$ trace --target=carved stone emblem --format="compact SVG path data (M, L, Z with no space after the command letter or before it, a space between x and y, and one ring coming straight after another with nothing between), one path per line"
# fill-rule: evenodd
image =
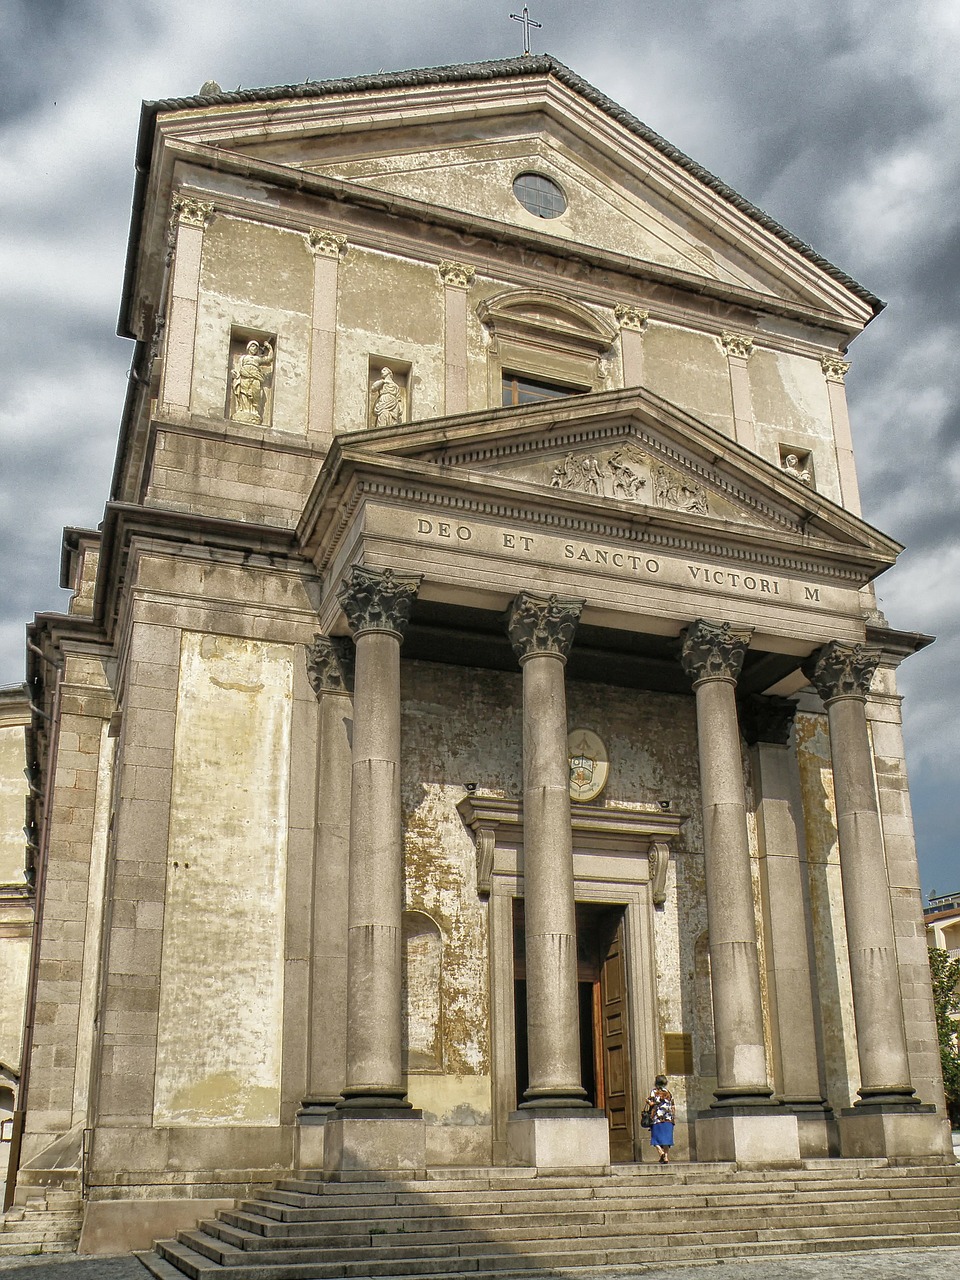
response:
M337 593L337 598L343 609L354 638L368 631L389 631L402 636L410 617L414 601L423 578L422 574L398 574L392 569L377 570L355 565Z
M724 331L720 336L720 343L727 355L745 359L749 357L753 349L753 339L748 336Z
M345 250L347 243L347 239L345 235L318 228L310 229L307 237L310 250L318 257L338 258Z
M853 697L865 699L881 657L881 650L877 647L833 641L811 655L802 665L803 672L814 686L824 703L840 697Z
M555 594L545 597L522 592L513 601L507 616L507 633L514 650L521 661L536 654L547 653L567 658L585 601L581 599L562 598Z
M308 679L317 697L324 693L349 694L353 689L355 651L352 643L347 637L329 637L318 633L306 651Z
M569 792L571 800L582 803L591 801L601 794L607 782L609 773L609 762L605 745L598 735L589 730L577 729L568 735L568 754L570 773Z
M475 268L454 261L444 260L439 263L438 268L439 274L444 285L448 287L454 287L466 289L470 287L475 277Z
M735 682L739 676L752 633L752 629L737 629L729 622L717 623L701 619L688 626L684 632L681 649L681 662L684 672L695 685L706 680L721 679Z
M850 363L837 355L828 354L821 357L821 367L827 380L837 381L842 383L850 367Z

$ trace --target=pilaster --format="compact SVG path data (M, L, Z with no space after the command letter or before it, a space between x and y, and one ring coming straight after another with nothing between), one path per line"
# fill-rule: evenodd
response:
M734 425L734 436L738 443L755 452L757 447L755 421L748 367L748 362L753 350L753 340L750 336L724 331L720 337L720 342L727 356L731 390Z
M861 506L850 422L845 392L845 376L851 365L837 354L830 353L821 357L821 367L825 376L836 450L842 505L856 515L861 515Z
M200 273L204 231L214 214L214 205L179 192L174 198L169 237L169 252L172 258L168 312L166 324L166 344L160 400L164 413L183 417L189 412L192 388Z
M438 271L443 287L444 317L445 413L449 415L466 412L468 408L467 379L467 296L475 276L475 268L456 262L447 260L439 262Z
M311 333L308 431L328 442L334 434L337 311L340 261L348 249L346 236L316 227L308 233L307 242L314 264L313 301Z
M625 387L643 386L643 341L649 312L631 304L617 304L614 309L614 315L620 330L623 383Z

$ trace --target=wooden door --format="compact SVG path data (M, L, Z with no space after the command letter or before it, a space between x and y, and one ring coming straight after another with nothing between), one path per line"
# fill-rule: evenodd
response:
M631 1071L630 1067L626 975L624 948L624 918L621 914L614 934L601 958L599 990L599 1037L602 1060L603 1102L610 1128L611 1159L616 1162L629 1162L635 1160Z

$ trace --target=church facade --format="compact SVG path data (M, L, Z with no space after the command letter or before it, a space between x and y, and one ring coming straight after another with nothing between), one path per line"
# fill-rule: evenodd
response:
M886 625L870 587L901 549L861 518L843 383L848 345L883 305L867 291L551 57L245 92L145 104L120 329L137 343L111 493L98 531L68 530L63 557L70 613L35 618L28 656L38 903L17 1136L18 1197L66 1169L83 1188L86 1242L140 1242L295 1168L323 1168L331 1179L462 1166L605 1167L650 1158L639 1116L656 1073L667 1072L676 1101L678 1158L792 1166L808 1158L867 1156L905 1161L949 1154L902 742L895 669L929 639Z

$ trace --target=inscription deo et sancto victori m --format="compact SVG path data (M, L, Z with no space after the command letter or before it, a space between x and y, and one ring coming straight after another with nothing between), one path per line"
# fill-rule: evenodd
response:
M678 566L683 566L685 580L691 585L714 587L783 599L786 595L782 581L775 577L663 558L575 541L561 541L552 536L522 534L502 529L431 518L417 518L416 529L418 537L465 548L482 540L485 545L482 549L523 558L568 562L572 565L619 571L626 575L649 579L674 577ZM820 588L803 585L804 602L820 603ZM495 547L488 545L493 538Z

